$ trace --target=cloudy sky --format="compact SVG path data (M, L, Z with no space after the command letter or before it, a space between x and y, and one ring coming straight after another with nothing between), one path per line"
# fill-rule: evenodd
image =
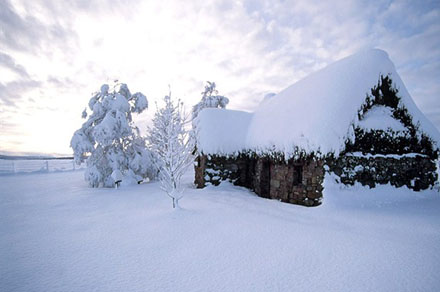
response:
M278 92L296 81L334 61L363 49L376 47L387 51L416 103L433 123L440 129L440 1L432 1L299 1L165 1L94 0L46 1L34 0L30 1L0 0L0 152L71 154L69 143L73 132L83 124L80 116L92 92L98 90L101 84L117 79L126 83L132 92L141 91L147 96L151 105L149 111L136 119L143 130L154 111L154 102L167 93L169 83L174 95L190 105L197 103L206 80L215 81L221 94L230 98L230 109L253 110L267 92Z

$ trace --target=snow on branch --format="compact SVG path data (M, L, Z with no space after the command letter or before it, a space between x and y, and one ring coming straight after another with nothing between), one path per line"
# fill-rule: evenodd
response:
M155 172L152 162L152 155L146 147L144 139L140 137L139 132L132 122L132 113L140 113L148 108L148 101L144 94L140 93L131 94L126 84L115 82L112 88L106 84L102 85L99 92L94 93L88 104L91 114L87 114L87 108L82 113L82 118L87 119L85 123L73 135L70 145L73 149L75 162L79 164L86 161L87 167L84 177L91 187L113 187L117 181L121 181L121 175L126 182L141 182L145 177L154 178Z
M157 110L152 123L152 127L149 128L149 135L147 139L150 146L157 159L156 163L159 170L159 179L161 183L163 191L172 199L173 204L173 208L179 207L179 201L183 196L183 188L181 184L181 177L193 162L192 152L194 148L194 141L189 129L185 127L189 120L188 115L185 115L183 104L179 99L176 104L172 101L171 92L164 98L165 106Z
M226 108L227 104L229 103L229 99L228 98L224 96L218 95L218 89L217 91L215 82L206 81L208 82L206 83L204 91L200 94L202 94L202 98L200 102L196 104L193 108L193 114L192 118L195 119L201 110L205 108L222 108L222 109Z

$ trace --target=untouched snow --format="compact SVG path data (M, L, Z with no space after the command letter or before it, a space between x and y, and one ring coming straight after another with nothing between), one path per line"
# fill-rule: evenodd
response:
M345 144L346 138L353 138L352 124L357 125L359 121L357 114L367 95L378 82L380 75L390 75L399 93L402 102L413 117L414 124L420 123L420 129L429 136L440 146L440 133L426 117L422 114L413 101L386 52L376 49L366 50L338 61L308 76L261 103L252 115L249 124L234 124L234 127L223 118L229 115L234 118L238 112L215 114L205 114L204 120L200 124L200 128L216 126L225 132L220 135L215 132L202 132L199 138L204 141L199 143L199 149L206 154L233 154L243 149L249 149L261 153L270 152L274 150L284 153L288 158L294 155L295 146L308 152L317 151L326 154L333 151L337 154ZM242 129L248 129L246 135L233 131L227 132L235 127ZM234 144L229 145L228 139L235 140Z
M373 106L365 115L361 121L359 121L358 125L359 127L368 131L371 130L382 130L386 131L390 129L396 132L400 132L409 131L405 127L400 121L395 119L392 114L391 108L384 106Z
M404 188L397 189L387 186L371 190L361 187L342 189L335 185L331 177L326 177L324 202L320 207L308 208L260 198L245 189L226 184L201 190L191 189L192 173L188 173L185 179L188 188L181 202L182 210L172 211L170 199L160 191L158 182L116 189L93 189L87 187L82 171L0 177L0 291L440 291L440 194L434 191L416 193Z

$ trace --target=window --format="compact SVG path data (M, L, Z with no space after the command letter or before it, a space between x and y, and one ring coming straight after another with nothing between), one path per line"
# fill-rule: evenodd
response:
M300 185L302 184L303 172L303 166L301 165L294 165L293 172L293 185L295 186Z

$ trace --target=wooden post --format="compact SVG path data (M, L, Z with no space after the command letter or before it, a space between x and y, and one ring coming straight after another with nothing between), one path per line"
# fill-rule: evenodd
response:
M49 162L50 161L46 160L46 171L49 172Z

